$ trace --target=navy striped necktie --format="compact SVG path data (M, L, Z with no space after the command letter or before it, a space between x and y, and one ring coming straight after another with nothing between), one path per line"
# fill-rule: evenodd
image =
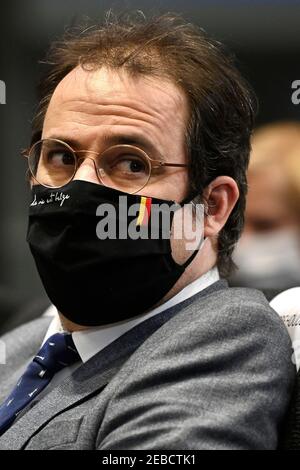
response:
M68 366L72 365L81 359L74 344L71 334L63 333L57 333L50 337L44 344L27 368L25 372L21 377L15 387L0 408L0 436L11 426L18 415L50 382L56 373Z

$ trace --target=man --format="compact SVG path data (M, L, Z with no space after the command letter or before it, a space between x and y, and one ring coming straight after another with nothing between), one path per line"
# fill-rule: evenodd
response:
M284 326L260 292L241 289L229 289L225 280L220 280L231 268L231 252L242 228L246 186L245 176L249 154L249 140L253 123L252 99L246 85L219 45L207 38L202 31L175 15L167 14L151 19L107 16L105 26L87 29L64 40L52 50L51 69L44 83L41 103L34 122L32 146L26 153L31 174L32 201L29 210L28 241L47 292L58 311L54 317L45 316L16 330L2 338L7 348L7 362L1 370L0 449L225 449L276 448L281 424L289 402L294 376L289 339ZM183 238L164 238L160 223L157 237L105 237L98 216L113 207L117 221L130 230L138 225L142 234L154 226L152 208L156 204L168 213L175 200L179 213L185 202L202 202L205 207L203 241L189 249ZM122 206L124 199L129 208L138 205L138 217L125 223Z

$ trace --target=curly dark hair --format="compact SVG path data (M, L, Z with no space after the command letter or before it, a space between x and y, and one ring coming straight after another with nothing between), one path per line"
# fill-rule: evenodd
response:
M232 252L244 226L244 214L247 189L246 173L249 161L250 141L256 110L256 99L252 90L236 68L234 57L218 42L212 39L199 27L186 21L181 15L174 13L165 13L147 18L141 10L115 15L110 9L105 15L104 21L98 24L84 24L68 30L62 39L53 43L46 61L48 69L40 84L40 101L33 122L32 143L40 139L46 112L52 95L59 82L73 69L79 65L90 68L109 67L113 69L124 68L132 76L145 75L169 79L184 92L187 98L189 107L189 118L185 134L190 171L190 197L199 196L201 201L204 188L219 175L228 175L235 180L239 189L239 198L225 225L218 235L218 266L221 276L227 277L234 267Z

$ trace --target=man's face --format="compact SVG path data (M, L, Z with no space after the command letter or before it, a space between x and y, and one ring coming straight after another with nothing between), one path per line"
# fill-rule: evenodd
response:
M131 140L141 138L149 142L149 148L135 143L153 159L162 160L161 155L166 162L177 163L187 163L184 134L187 120L187 103L183 92L167 80L145 77L130 78L124 70L112 71L104 68L94 71L86 71L79 66L66 76L58 85L51 99L45 119L42 138L53 138L63 140L76 150L88 150L101 153L111 145L108 137L117 136ZM139 192L147 196L171 200L180 201L186 197L188 188L188 179L187 168L164 167L153 175L145 188ZM74 179L99 183L93 162L88 158L83 161L78 169Z

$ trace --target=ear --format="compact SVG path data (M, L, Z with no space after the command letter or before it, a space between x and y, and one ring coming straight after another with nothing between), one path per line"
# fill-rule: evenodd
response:
M204 230L204 236L209 237L216 236L224 226L230 215L239 197L239 190L237 184L234 179L228 176L219 176L206 187L204 191L204 200L207 210L205 217Z

